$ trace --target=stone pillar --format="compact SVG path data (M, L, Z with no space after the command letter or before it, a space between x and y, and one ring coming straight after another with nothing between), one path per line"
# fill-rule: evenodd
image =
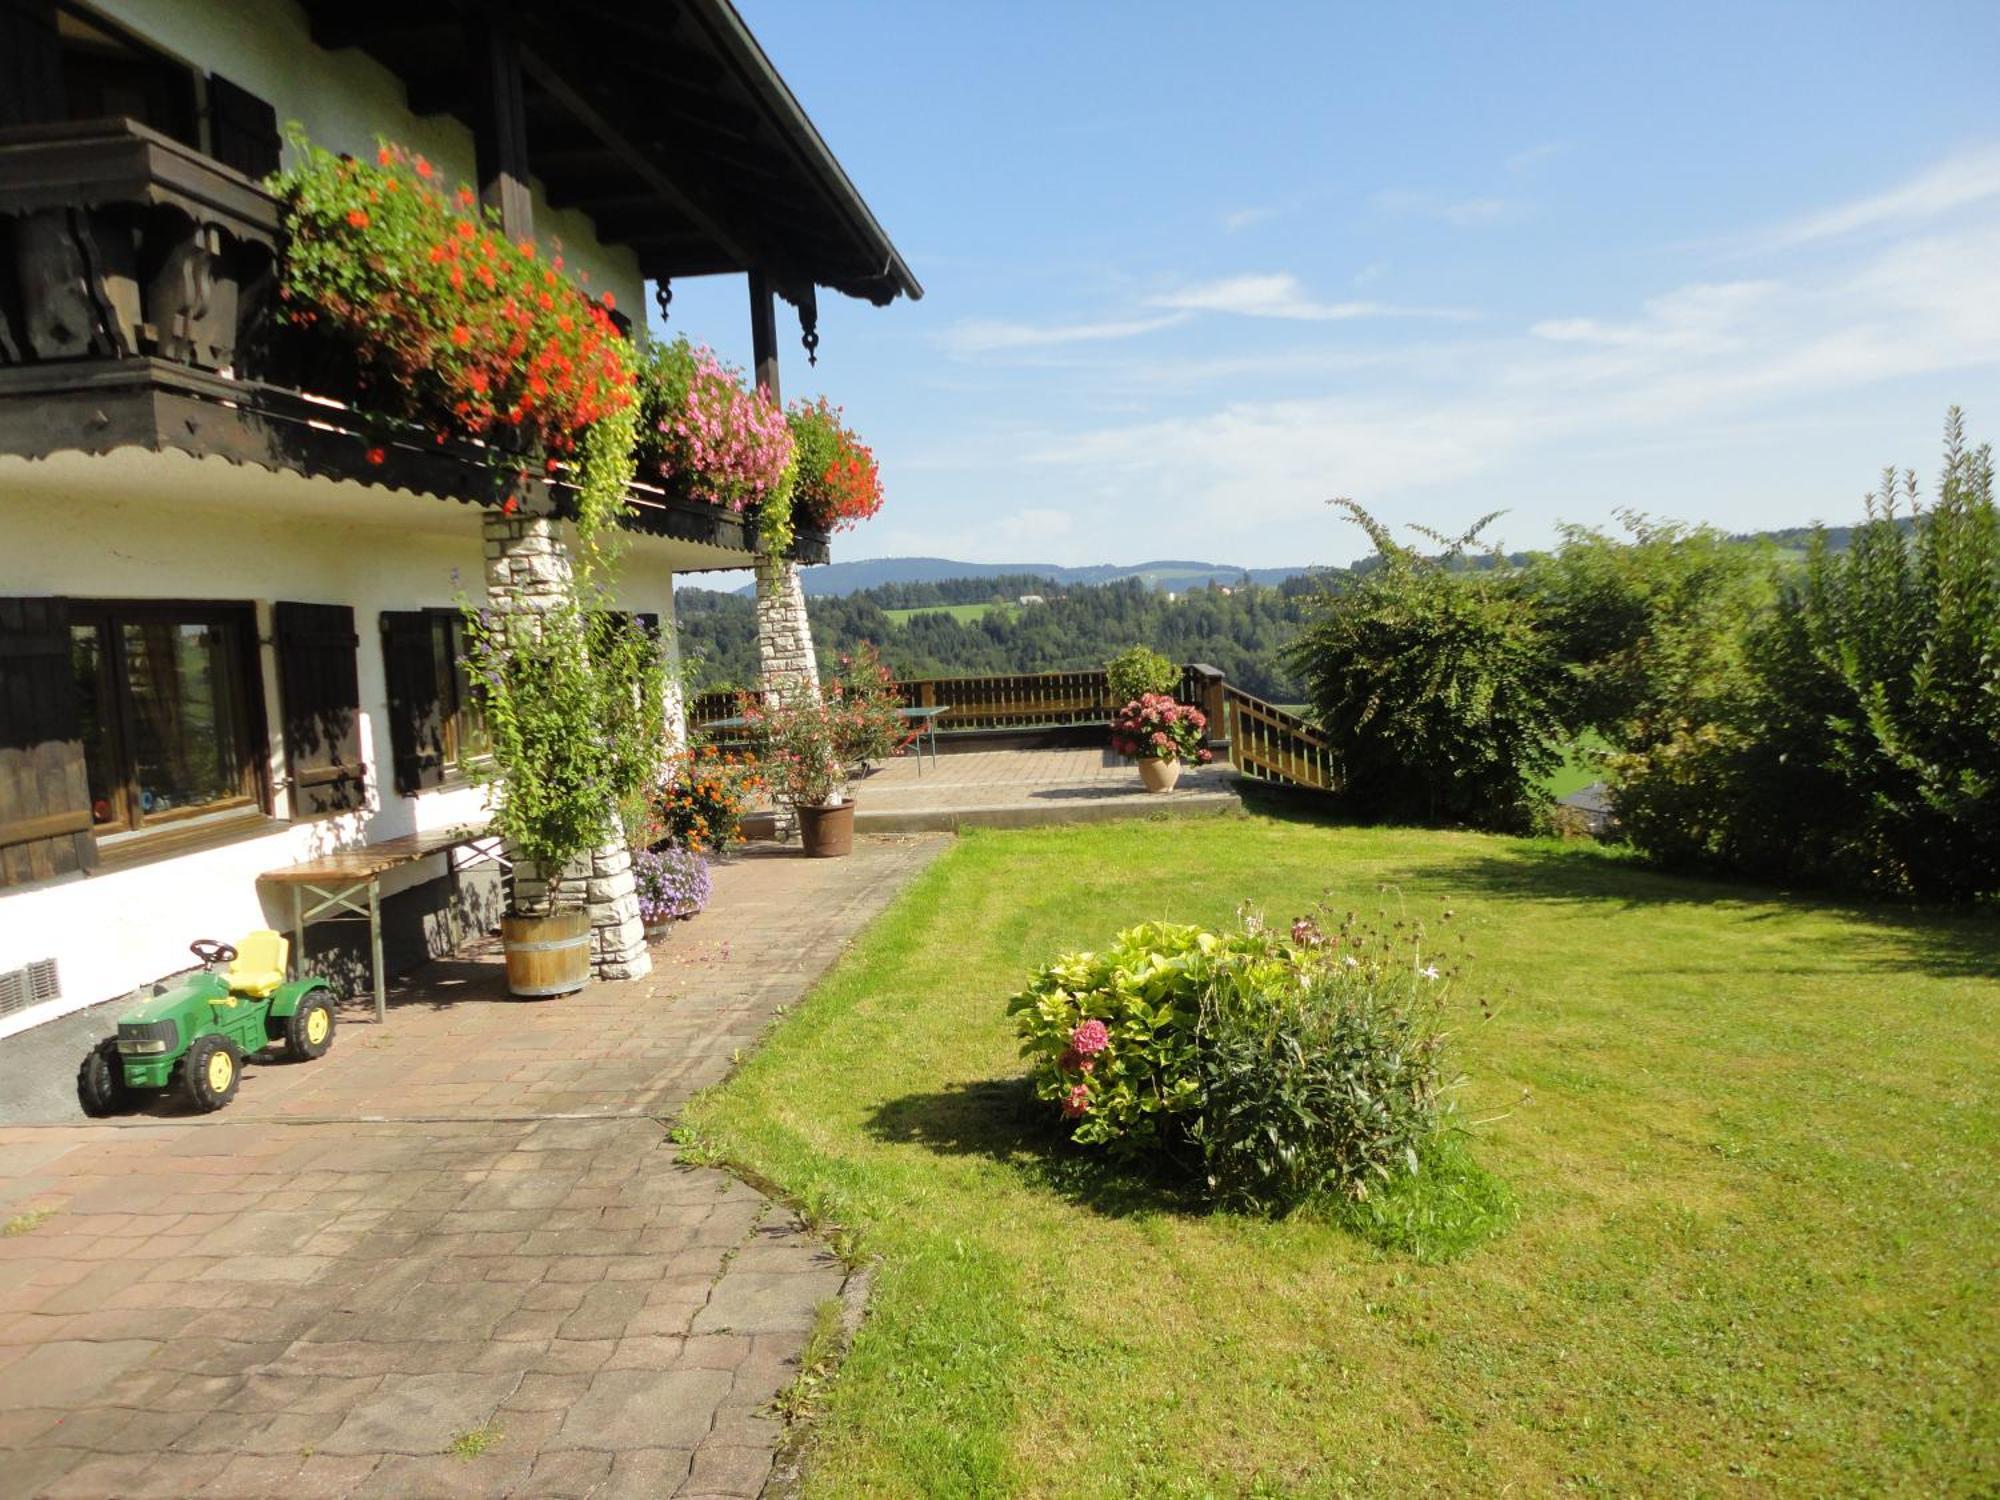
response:
M509 515L490 509L482 513L488 607L496 612L540 614L558 606L573 578L570 558L552 516L524 512ZM639 912L629 853L620 837L574 863L557 886L557 903L566 908L588 903L591 914L593 972L601 979L632 979L649 974L651 965ZM529 861L516 860L514 875L517 904L540 904L546 896L549 875Z
M685 750L689 742L685 699L681 670L681 657L678 647L678 629L673 597L673 578L669 575L664 609L661 615L660 647L668 673L664 709L665 738L669 753L676 754Z
M802 693L819 698L818 671L799 566L791 560L760 555L756 563L756 619L762 686L767 695L781 704Z

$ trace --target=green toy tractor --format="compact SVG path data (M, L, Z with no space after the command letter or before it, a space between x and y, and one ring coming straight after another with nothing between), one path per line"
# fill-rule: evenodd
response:
M192 1108L205 1113L225 1106L237 1091L244 1057L281 1041L296 1061L321 1057L332 1044L335 1020L333 988L322 978L285 979L288 943L280 933L266 930L250 933L238 947L202 938L189 946L204 970L174 987L161 990L119 1018L117 1034L98 1043L85 1057L78 1071L78 1098L86 1116L104 1118L132 1106L137 1091L178 1090Z

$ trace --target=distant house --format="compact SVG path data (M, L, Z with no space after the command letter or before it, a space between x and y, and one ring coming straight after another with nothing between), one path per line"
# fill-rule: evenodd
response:
M1017 597L1017 603L1022 606L1041 605L1046 602L1045 597L1039 594L1024 594Z

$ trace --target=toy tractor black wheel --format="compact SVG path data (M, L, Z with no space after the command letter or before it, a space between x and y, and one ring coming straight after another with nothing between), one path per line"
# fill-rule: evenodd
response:
M106 1118L123 1112L130 1104L130 1092L125 1081L123 1064L114 1038L105 1038L87 1054L78 1070L77 1091L82 1113L91 1118Z
M235 1096L241 1076L241 1053L226 1037L211 1034L197 1038L190 1046L180 1064L182 1093L192 1107L201 1112L211 1112L224 1106Z
M308 1061L322 1056L332 1045L335 1026L335 1016L330 997L323 991L317 991L303 998L285 1024L285 1041L288 1052L295 1061Z

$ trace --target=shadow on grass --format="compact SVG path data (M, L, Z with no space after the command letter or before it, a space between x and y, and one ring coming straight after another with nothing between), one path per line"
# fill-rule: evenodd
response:
M1802 910L1832 917L1851 929L1844 959L1888 972L1916 972L1938 977L1991 977L2000 973L2000 909L1991 904L1968 908L1871 900L1807 887L1779 887L1725 874L1676 870L1653 864L1630 848L1577 841L1514 839L1504 844L1505 854L1480 855L1456 851L1431 858L1411 873L1451 891L1517 900L1584 903L1631 911L1668 906L1697 906L1732 910L1745 920L1765 923ZM1282 821L1330 828L1421 828L1366 819L1332 795L1244 780L1245 809Z
M1168 1172L1114 1162L1104 1152L1077 1147L1066 1139L1048 1104L1035 1099L1025 1077L976 1081L886 1101L871 1112L865 1127L875 1139L887 1143L919 1145L938 1154L988 1157L1020 1175L1025 1181L1106 1216L1120 1218L1159 1212L1203 1213L1208 1205L1189 1180Z
M941 1154L984 1156L1018 1173L1025 1182L1105 1217L1120 1219L1153 1214L1232 1218L1240 1216L1221 1211L1196 1187L1191 1174L1113 1161L1102 1152L1072 1145L1023 1077L964 1084L887 1101L873 1111L865 1127L878 1141L918 1145ZM1318 1201L1301 1209L1301 1214L1341 1229L1377 1247L1428 1264L1451 1259L1506 1231L1516 1219L1515 1200L1506 1185L1476 1164L1456 1133L1442 1136L1424 1152L1424 1171L1380 1188L1364 1201Z
M1764 923L1807 912L1831 918L1843 925L1841 961L1891 972L1916 972L1935 977L1992 977L2000 973L2000 912L1864 901L1807 890L1784 889L1741 880L1663 870L1617 850L1524 841L1511 846L1505 856L1478 856L1440 861L1424 871L1426 878L1455 891L1515 900L1590 904L1616 912L1675 906L1702 907L1732 912L1741 920Z

